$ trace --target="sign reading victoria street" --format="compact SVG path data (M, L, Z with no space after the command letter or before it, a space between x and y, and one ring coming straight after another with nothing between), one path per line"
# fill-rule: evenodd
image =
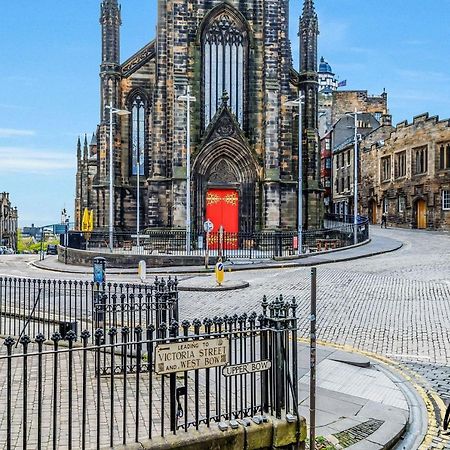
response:
M271 367L271 361L267 360L261 361L251 362L235 365L227 366L222 369L223 375L227 377L247 374L269 370Z
M191 370L217 367L226 365L229 360L229 340L226 338L218 338L214 339L210 339L162 344L157 345L155 351L155 372L160 375L186 371Z

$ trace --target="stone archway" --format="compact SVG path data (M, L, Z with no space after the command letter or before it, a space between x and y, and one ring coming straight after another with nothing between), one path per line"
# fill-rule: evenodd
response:
M257 164L248 148L235 138L228 137L215 140L207 145L196 155L193 166L194 212L193 222L197 230L201 232L206 210L206 196L209 189L226 189L237 192L239 199L239 232L253 232L258 221L257 202L259 195Z

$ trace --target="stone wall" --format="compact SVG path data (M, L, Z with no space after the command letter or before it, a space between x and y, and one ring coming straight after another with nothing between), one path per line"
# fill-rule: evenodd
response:
M94 257L103 257L106 261L107 268L136 268L136 272L141 259L145 261L148 268L157 267L190 266L200 266L204 264L205 260L204 256L181 256L173 255L169 256L151 255L134 255L114 254L103 252L90 251L68 248L67 251L67 264L72 265L92 267ZM63 247L58 250L58 261L65 263L65 253ZM217 258L209 256L209 264L212 266L217 263Z
M364 90L358 90L354 91L335 91L333 92L331 124L336 123L339 118L349 112L354 112L355 110L374 114L376 113L387 114L388 110L387 101L387 94L384 93L379 96L374 96L368 95L368 92Z
M115 450L170 450L174 449L185 450L202 450L206 449L213 450L266 450L270 449L279 450L293 448L299 441L298 450L304 450L307 431L305 418L301 417L300 424L296 421L290 423L285 420L269 419L266 423L257 424L248 418L248 425L244 425L236 421L237 428L233 428L228 424L228 428L222 431L218 428L217 424L212 424L210 428L202 427L198 431L191 429L187 432L180 431L175 435L169 435L163 438L157 437L151 440L121 447L115 447Z

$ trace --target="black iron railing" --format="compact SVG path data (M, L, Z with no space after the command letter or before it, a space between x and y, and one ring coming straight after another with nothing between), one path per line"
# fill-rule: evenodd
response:
M54 332L59 332L63 339L71 329L77 334L82 330L88 330L92 336L98 328L106 330L112 327L134 327L138 325L145 327L152 325L158 327L160 323L167 323L173 320L178 320L178 283L176 278L166 280L156 278L153 284L106 283L102 284L87 281L69 280L48 280L5 277L0 277L0 335L13 336L19 338L24 335L35 336L40 332L46 339L50 339Z
M211 256L221 256L227 258L266 259L298 255L298 231L275 231L244 233L219 233L216 229L213 233L191 233L190 256L204 256L207 250ZM186 232L182 230L148 230L140 235L138 247L136 234L120 232L114 233L114 252L121 254L154 255L186 255ZM304 230L302 234L303 244L303 252L308 253L345 247L354 244L354 229L353 216L347 215L326 215L324 222L324 229ZM86 249L109 252L109 233L95 232L89 235L89 241L81 241L81 246ZM369 234L368 218L358 217L357 230L357 243L367 241Z
M72 329L66 335L66 345L62 347L62 336L57 332L51 336L50 346L44 345L45 335L37 334L32 341L26 334L17 341L9 336L0 348L0 366L5 382L0 387L3 408L0 412L0 442L8 449L16 445L27 448L79 449L113 447L169 434L175 434L229 420L258 416L262 422L266 413L279 418L287 412L298 416L297 367L297 302L285 302L280 298L270 303L264 299L260 316L254 314L182 322L181 326L174 320L170 325L126 327L94 330L94 336L86 329L78 337Z

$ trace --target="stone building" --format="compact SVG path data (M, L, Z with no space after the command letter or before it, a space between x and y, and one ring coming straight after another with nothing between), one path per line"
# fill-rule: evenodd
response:
M379 95L369 95L366 90L336 90L326 89L319 93L319 132L321 139L346 113L357 111L363 113L371 113L379 122L382 115L388 114L388 97L386 91Z
M355 125L354 116L346 115L339 119L332 129L332 155L333 187L332 200L334 213L347 215L348 214L353 214L354 196L354 185L355 179L354 172L355 168L354 161L355 133L354 127ZM380 124L373 114L367 113L357 115L357 124L358 150L364 145L364 140L381 127ZM358 151L358 167L360 165L360 151Z
M258 230L293 229L297 227L298 157L298 111L285 103L298 97L300 91L306 99L303 109L303 187L305 228L321 226L323 217L322 192L320 181L320 152L318 138L318 89L317 54L318 20L313 0L305 0L300 22L301 50L300 71L292 67L291 47L288 35L289 0L158 0L157 37L122 63L120 56L121 10L117 0L102 0L101 5L102 53L101 67L100 120L91 144L77 142L78 167L76 183L76 226L80 229L83 208L94 209L95 229L106 230L109 224L109 107L129 110L129 116L114 115L112 126L114 176L114 227L118 230L135 230L137 221L137 181L140 187L140 222L143 228L181 229L185 227L187 189L191 191L193 230L201 230L204 219L214 217L215 226L224 225L227 231L251 232ZM192 185L187 187L187 127L190 131ZM189 87L192 98L191 119L187 124L187 104L183 99Z
M9 197L9 193L4 192L0 194L0 246L5 246L14 250L17 251L17 242L18 220L18 212L17 207L13 207Z
M388 223L403 227L425 229L450 229L450 121L424 114L414 118L412 123L404 122L400 123L388 138L365 148L361 155L362 161L361 186L360 190L362 211L370 217L373 223L380 223L381 213L386 212L388 216Z

